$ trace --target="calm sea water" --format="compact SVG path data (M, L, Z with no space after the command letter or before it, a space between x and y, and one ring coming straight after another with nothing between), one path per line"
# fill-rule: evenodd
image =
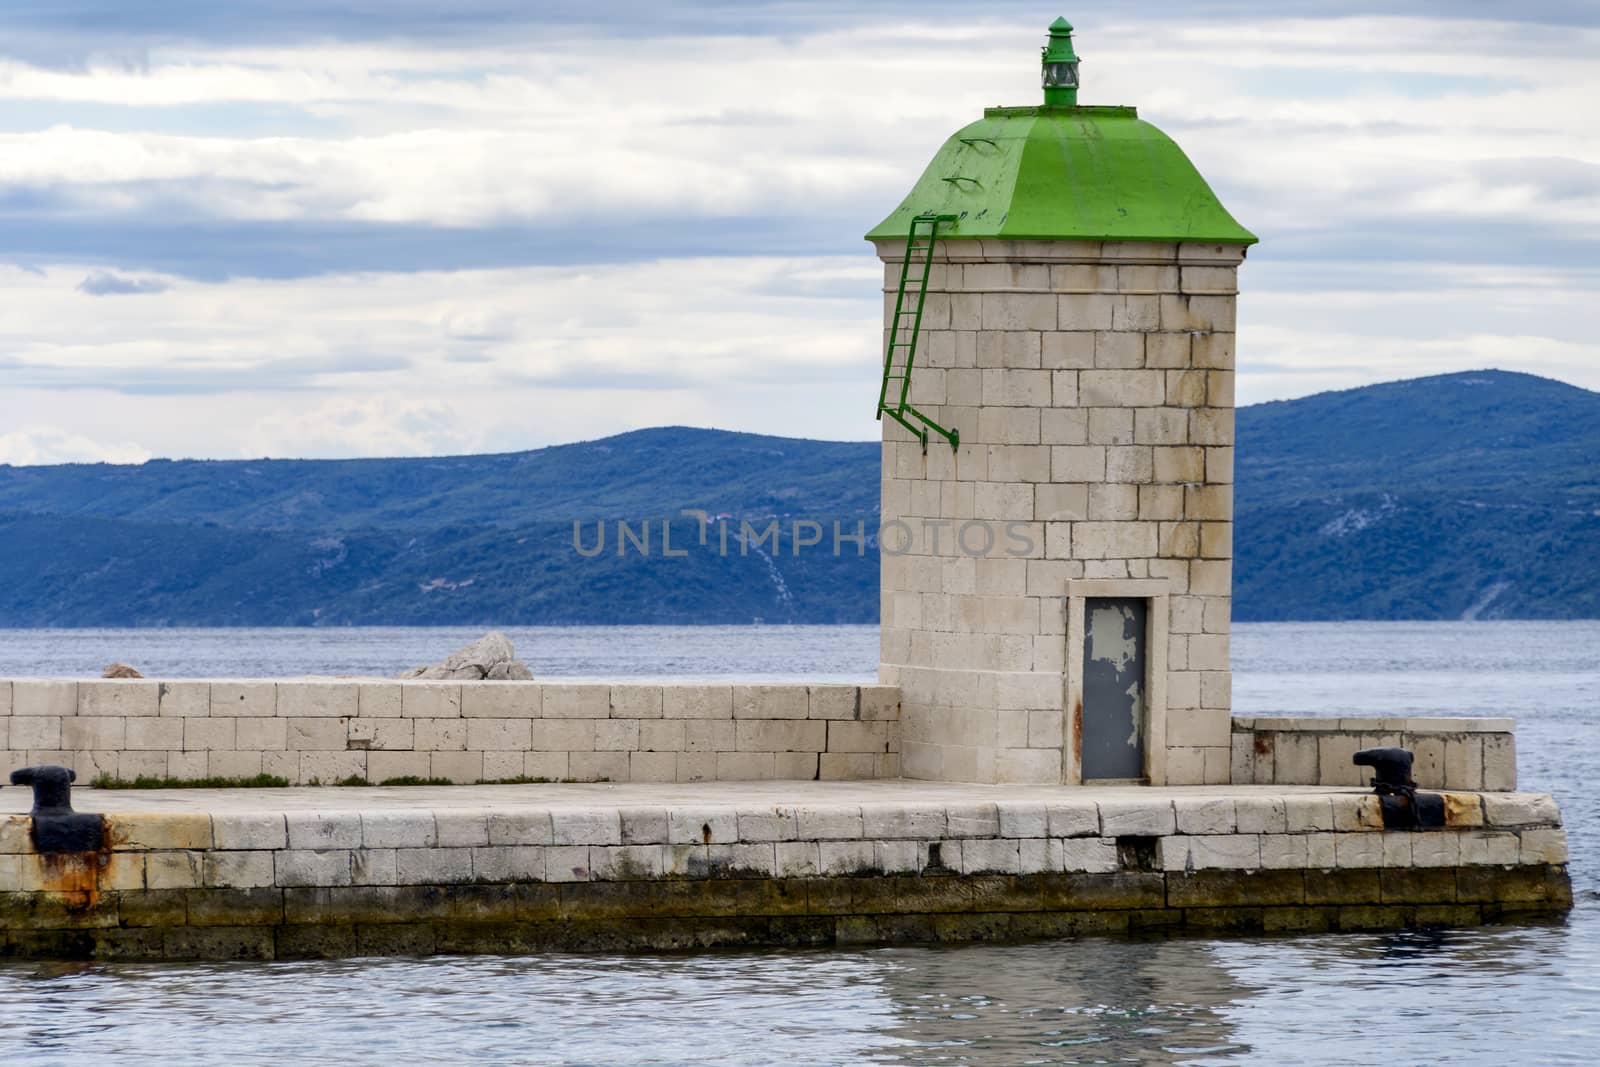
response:
M1037 944L594 957L445 958L266 964L0 965L0 1063L219 1063L730 1064L1472 1064L1600 1062L1600 718L1600 623L1361 624L1239 625L1234 638L1235 706L1239 714L1487 714L1516 716L1522 785L1557 793L1568 821L1579 905L1568 922L1550 925L1374 935L1153 940L1093 939ZM157 675L385 674L435 658L478 635L471 630L361 629L212 631L0 631L0 675L92 675L109 659L126 659ZM511 634L540 677L873 677L878 650L872 627L525 629Z

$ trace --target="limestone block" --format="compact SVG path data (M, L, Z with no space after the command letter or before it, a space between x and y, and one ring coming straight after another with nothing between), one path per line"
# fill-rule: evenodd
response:
M1420 787L1427 789L1438 789L1444 786L1445 739L1441 737L1413 737L1410 746L1414 756L1413 777Z
M1046 841L1046 869L1053 871L1070 872L1109 873L1117 871L1120 867L1115 840L1111 838L1079 837L1059 838L1053 837Z
M818 752L773 752L773 776L790 781L806 782L815 781L819 776ZM880 768L877 777L899 777L898 771L887 773ZM876 757L881 761L887 757Z
M568 755L570 780L581 782L625 781L630 771L629 753L623 752L596 752L573 752Z
M68 718L61 721L61 747L71 750L119 750L125 747L125 725L128 720L118 717L98 717L94 718Z
M550 812L550 839L557 845L622 845L622 825L621 818L615 808L558 808Z
M211 683L166 683L160 702L160 713L165 716L202 716L268 718L278 716L277 697L277 683L268 681L219 681Z
M1463 866L1482 865L1513 865L1520 861L1520 841L1516 834L1508 831L1486 830L1467 830L1457 834L1460 850L1460 862Z
M473 881L473 850L469 847L426 847L397 849L395 853L396 883L403 885L443 885L467 883Z
M1099 521L1127 521L1139 518L1139 487L1134 485L1116 484L1094 484L1088 486L1088 519Z
M1052 372L1040 370L1022 369L983 369L982 374L982 404L987 405L1031 407L1049 407L1052 402Z
M1215 834L1234 834L1237 828L1234 801L1231 797L1176 797L1173 802L1178 833L1190 835Z
M433 723L454 724L455 733L459 734L461 725L465 725L465 744L459 747L487 751L527 751L530 747L530 724L527 720L505 719L482 719L475 718L459 720L414 720L420 726L428 725L431 730ZM428 746L434 749L457 747L437 745Z
M662 850L658 844L642 845L602 846L590 847L589 864L592 878L597 881L631 881L661 878L663 874Z
M861 808L854 806L803 806L794 809L799 839L830 840L858 838L862 836L862 819Z
M1152 453L1153 467L1152 473L1155 481L1161 483L1192 483L1202 481L1205 476L1204 450L1191 446L1163 446L1154 448Z
M1169 872L1190 870L1189 849L1190 838L1184 836L1166 836L1156 840L1156 866L1161 870Z
M981 368L990 367L1005 367L1027 369L1041 369L1041 333L1034 331L1006 331L986 330L976 334L976 365Z
M1235 414L1233 408L1208 408L1190 409L1188 438L1191 443L1212 446L1232 446L1234 442L1235 426Z
M354 885L377 885L390 886L398 884L398 876L396 866L396 849L361 849L352 852L352 881Z
M989 445L988 466L989 478L995 482L1049 482L1051 477L1051 456L1049 447L1037 445ZM1032 518L1031 511L1026 517Z
M168 890L198 888L203 882L203 858L205 854L197 851L180 850L152 852L146 856L145 885L150 890Z
M1307 863L1309 868L1318 869L1333 869L1336 865L1336 842L1342 835L1329 832L1304 834L1307 848Z
M1166 784L1172 786L1205 784L1205 749L1196 747L1180 746L1169 746L1166 753Z
M1188 699L1191 695L1189 681L1202 679L1204 675L1186 671L1169 674L1167 738L1168 744L1189 747L1207 747L1231 744L1228 728L1229 721L1226 708L1201 708L1189 706ZM1204 697L1202 688L1196 695Z
M180 720L183 724L183 748L188 751L237 750L236 737L236 721L231 719L212 719L188 718ZM335 723L337 730L337 748L342 750L345 746L343 724Z
M820 841L818 851L819 873L825 876L844 877L863 874L874 873L876 859L873 842L862 840L846 840L842 841Z
M288 722L280 718L235 718L235 739L239 750L270 751L284 751L287 747ZM162 726L173 725L178 735L178 742L164 747L171 748L181 748L181 724L176 720L157 720ZM134 735L130 730L130 742Z
M1483 797L1485 814L1488 824L1495 827L1543 826L1558 827L1562 825L1561 814L1553 798L1547 794L1527 793L1492 794L1487 792Z
M736 809L723 807L673 809L668 812L667 823L667 842L674 844L697 844L732 843L740 840L739 814Z
M1065 800L1049 803L1046 808L1048 827L1048 836L1054 838L1096 836L1100 833L1099 810L1092 800Z
M483 756L482 752L458 751L435 751L430 754L430 777L445 778L456 784L471 784L483 779Z
M864 836L876 839L938 840L948 835L947 818L944 808L935 806L915 807L901 804L863 805L861 812Z
M986 330L1008 330L1053 331L1057 329L1058 314L1057 301L1071 299L1070 297L1058 297L1047 293L985 292L981 294L981 329Z
M640 720L612 719L595 723L594 744L595 752L631 752L639 748L641 725ZM474 744L468 747L479 747Z
M490 782L522 777L525 773L525 761L529 753L515 750L509 751L487 751L483 753L483 764L482 781ZM369 779L377 780L375 776L369 773Z
M367 776L371 781L380 783L392 779L405 777L426 778L430 773L430 754L407 751L388 752L380 751L369 751L367 755ZM272 774L265 761L272 758L272 753L264 753L264 770Z
M962 861L961 870L963 874L997 873L1002 874L1020 874L1020 846L1018 841L998 838L973 838L962 841L961 853Z
M62 748L62 728L63 718L54 716L30 716L12 716L9 721L9 745L12 751L19 753L55 750Z
M1520 832L1520 845L1519 862L1525 865L1532 864L1567 864L1569 856L1565 831L1560 829L1527 829Z
M117 717L156 716L159 711L159 683L142 680L119 679L85 681L77 683L77 715L88 717Z
M920 872L925 864L925 846L920 842L912 840L873 841L873 867L885 874L915 874Z
M399 682L385 682L383 683L362 683L357 686L357 715L363 719L395 719L401 717L402 688Z
M546 861L560 854L564 859L569 850L553 848L505 846L490 846L471 850L472 877L475 881L490 883L541 881L547 880ZM585 870L588 866L587 849L582 849L583 857L581 865ZM549 876L550 881L569 880Z
M1048 818L1044 802L998 802L997 809L1000 837L1012 839L1023 838L1044 838L1048 836Z
M235 779L247 779L256 777L262 773L263 755L260 751L209 751L207 755L207 775L214 778Z
M1149 799L1130 799L1126 800L1103 800L1098 803L1101 825L1101 833L1107 837L1138 836L1166 836L1176 833L1176 818L1172 802Z
M358 687L343 682L331 683L290 681L277 683L276 715L288 718L330 718L353 717L358 713ZM457 696L457 715L459 701Z
M544 879L551 882L582 882L590 880L589 857L589 848L585 846L561 846L544 850Z
M684 752L677 755L677 782L690 782L716 780L716 752Z
M1412 866L1412 842L1416 834L1409 832L1385 832L1381 835L1382 841L1382 866L1386 868L1406 868Z
M541 717L543 710L543 687L540 683L511 681L469 682L460 684L460 715L472 718L528 719ZM422 715L419 717L438 718L447 717L450 713L446 710L437 715ZM415 683L405 683L408 692ZM413 711L408 714L419 715L419 711ZM443 699L448 708L448 696Z
M1275 833L1264 833L1260 838L1261 866L1265 869L1303 869L1308 866L1308 836L1302 835Z
M1416 867L1453 867L1461 862L1461 839L1457 833L1418 833L1415 840L1411 841L1411 866Z
M1046 332L1041 337L1039 367L1048 370L1072 370L1091 369L1095 366L1096 340L1097 334L1090 332Z
M1330 798L1333 813L1334 829L1340 832L1355 832L1382 830L1383 824L1380 800L1375 794L1336 794Z
M776 753L769 751L740 751L736 752L720 752L716 753L715 774L718 781L748 781L771 780L776 777Z
M1259 834L1218 834L1188 837L1189 864L1194 869L1237 869L1244 870L1257 869L1261 866Z
M441 849L456 849L490 844L488 826L491 813L483 811L441 809L434 813L437 842Z
M979 411L979 440L987 443L1014 445L1039 445L1041 441L1040 432L1040 409L1011 407L1003 408L985 408ZM991 452L991 470L993 460Z
M351 852L345 848L325 851L286 849L274 853L275 884L280 887L328 887L347 886L353 884L352 859Z
M1186 445L1188 436L1188 413L1184 409L1175 407L1140 408L1135 413L1134 442L1141 445L1176 446Z
M689 752L717 752L736 751L736 725L730 720L685 720L685 750Z
M1138 507L1137 518L1147 521L1179 520L1183 518L1183 487L1175 485L1138 485Z
M207 753L203 751L192 752L168 751L168 772L170 776L183 780L191 780L205 777L208 773L207 768ZM294 782L299 782L298 754L287 754L283 757L285 761L279 776Z
M775 867L776 875L781 878L791 878L814 877L821 873L821 859L819 843L812 841L779 841L775 847Z
M135 751L125 750L118 754L118 776L125 779L136 779L140 777L150 777L161 778L170 776L170 762L166 751ZM146 720L131 720L137 722Z
M78 683L71 681L32 679L18 679L13 681L11 711L12 717L45 718L59 719L76 715L78 704Z
M1086 407L1112 408L1157 407L1162 405L1165 399L1165 372L1158 370L1126 369L1097 369L1080 371L1078 377L1078 391L1081 405ZM1142 346L1142 335L1107 335L1133 337Z
M637 782L676 782L677 753L672 752L635 751L628 754L628 781Z
M335 812L297 811L286 814L289 849L317 850L359 848L362 844L362 820L359 812Z
M529 743L531 751L542 752L570 752L585 751L592 752L595 746L596 720L587 719L559 720L540 719L529 722ZM422 748L422 732L418 731L418 749Z
M360 813L361 843L364 850L432 847L438 842L433 812L429 811L369 811Z
M1094 337L1094 368L1101 370L1128 370L1144 368L1145 363L1145 334L1136 332L1124 332L1125 328L1118 326L1116 332L1095 332ZM1087 389L1093 384L1114 381L1117 377L1095 374L1090 380L1079 383ZM1097 400L1092 402L1114 407L1114 402Z
M670 719L732 719L732 686L698 685L669 685L663 687L663 716Z
M1508 792L1516 789L1517 779L1514 735L1507 733L1484 736L1483 743L1484 778L1482 788L1487 791Z
M1316 735L1288 733L1273 734L1274 769L1274 781L1278 784L1318 784L1320 755ZM1296 829L1291 818L1291 832Z
M1141 483L1150 481L1153 476L1153 450L1151 446L1114 446L1106 449L1106 477L1108 481Z
M1078 559L1135 558L1155 556L1157 546L1157 529L1153 524L1136 522L1081 522L1073 525L1072 534L1073 556Z
M1063 294L1057 297L1056 315L1058 324L1040 328L1045 330L1078 331L1103 331L1112 329L1119 297L1112 293L1082 293Z
M1376 833L1336 833L1335 838L1335 864L1340 869L1360 868L1380 868L1383 864L1383 835Z
M429 752L462 751L468 749L469 734L479 740L487 740L489 736L488 726L509 722L522 730L517 736L501 734L496 735L510 741L521 741L523 749L531 746L531 730L529 722L516 720L496 720L449 718L432 719L421 718L413 720L413 743L416 750ZM311 745L293 745L295 728L291 725L291 747L311 748ZM480 749L485 746L475 745L469 747Z
M215 849L228 851L275 850L287 847L286 817L282 814L217 812L211 818Z
M1251 797L1239 797L1235 802L1236 821L1239 832L1275 835L1281 835L1289 831L1286 800L1280 797ZM1304 825L1310 819L1302 819L1300 829L1331 829L1331 805L1327 805L1328 818L1323 826L1313 827Z
M1091 408L1087 412L1087 440L1092 445L1130 445L1134 443L1134 411L1124 408L1102 408Z
M1483 749L1481 737L1469 736L1448 738L1445 747L1444 782L1446 789L1483 789Z
M638 726L638 747L645 752L675 752L685 750L685 720L643 720Z

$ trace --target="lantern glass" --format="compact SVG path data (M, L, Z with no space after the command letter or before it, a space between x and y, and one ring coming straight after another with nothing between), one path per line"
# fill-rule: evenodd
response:
M1046 62L1043 66L1043 88L1076 88L1078 84L1078 64L1074 62Z

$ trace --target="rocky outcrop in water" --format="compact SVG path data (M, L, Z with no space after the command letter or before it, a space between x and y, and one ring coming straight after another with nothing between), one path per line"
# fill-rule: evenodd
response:
M119 661L108 664L103 668L101 677L109 679L139 679L145 677L138 669L127 663Z
M397 675L401 679L470 680L532 680L534 676L526 664L516 659L514 647L510 639L500 632L490 632L475 642L459 650L437 664L412 668Z

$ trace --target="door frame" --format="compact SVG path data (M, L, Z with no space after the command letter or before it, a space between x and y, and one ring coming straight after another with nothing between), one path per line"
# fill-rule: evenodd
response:
M1150 785L1166 784L1166 706L1169 612L1169 585L1166 579L1073 579L1066 582L1066 651L1063 681L1065 718L1063 765L1063 784L1082 785L1082 765L1083 662L1086 636L1085 608L1087 599L1112 598L1142 599L1147 601L1144 754L1145 781Z

